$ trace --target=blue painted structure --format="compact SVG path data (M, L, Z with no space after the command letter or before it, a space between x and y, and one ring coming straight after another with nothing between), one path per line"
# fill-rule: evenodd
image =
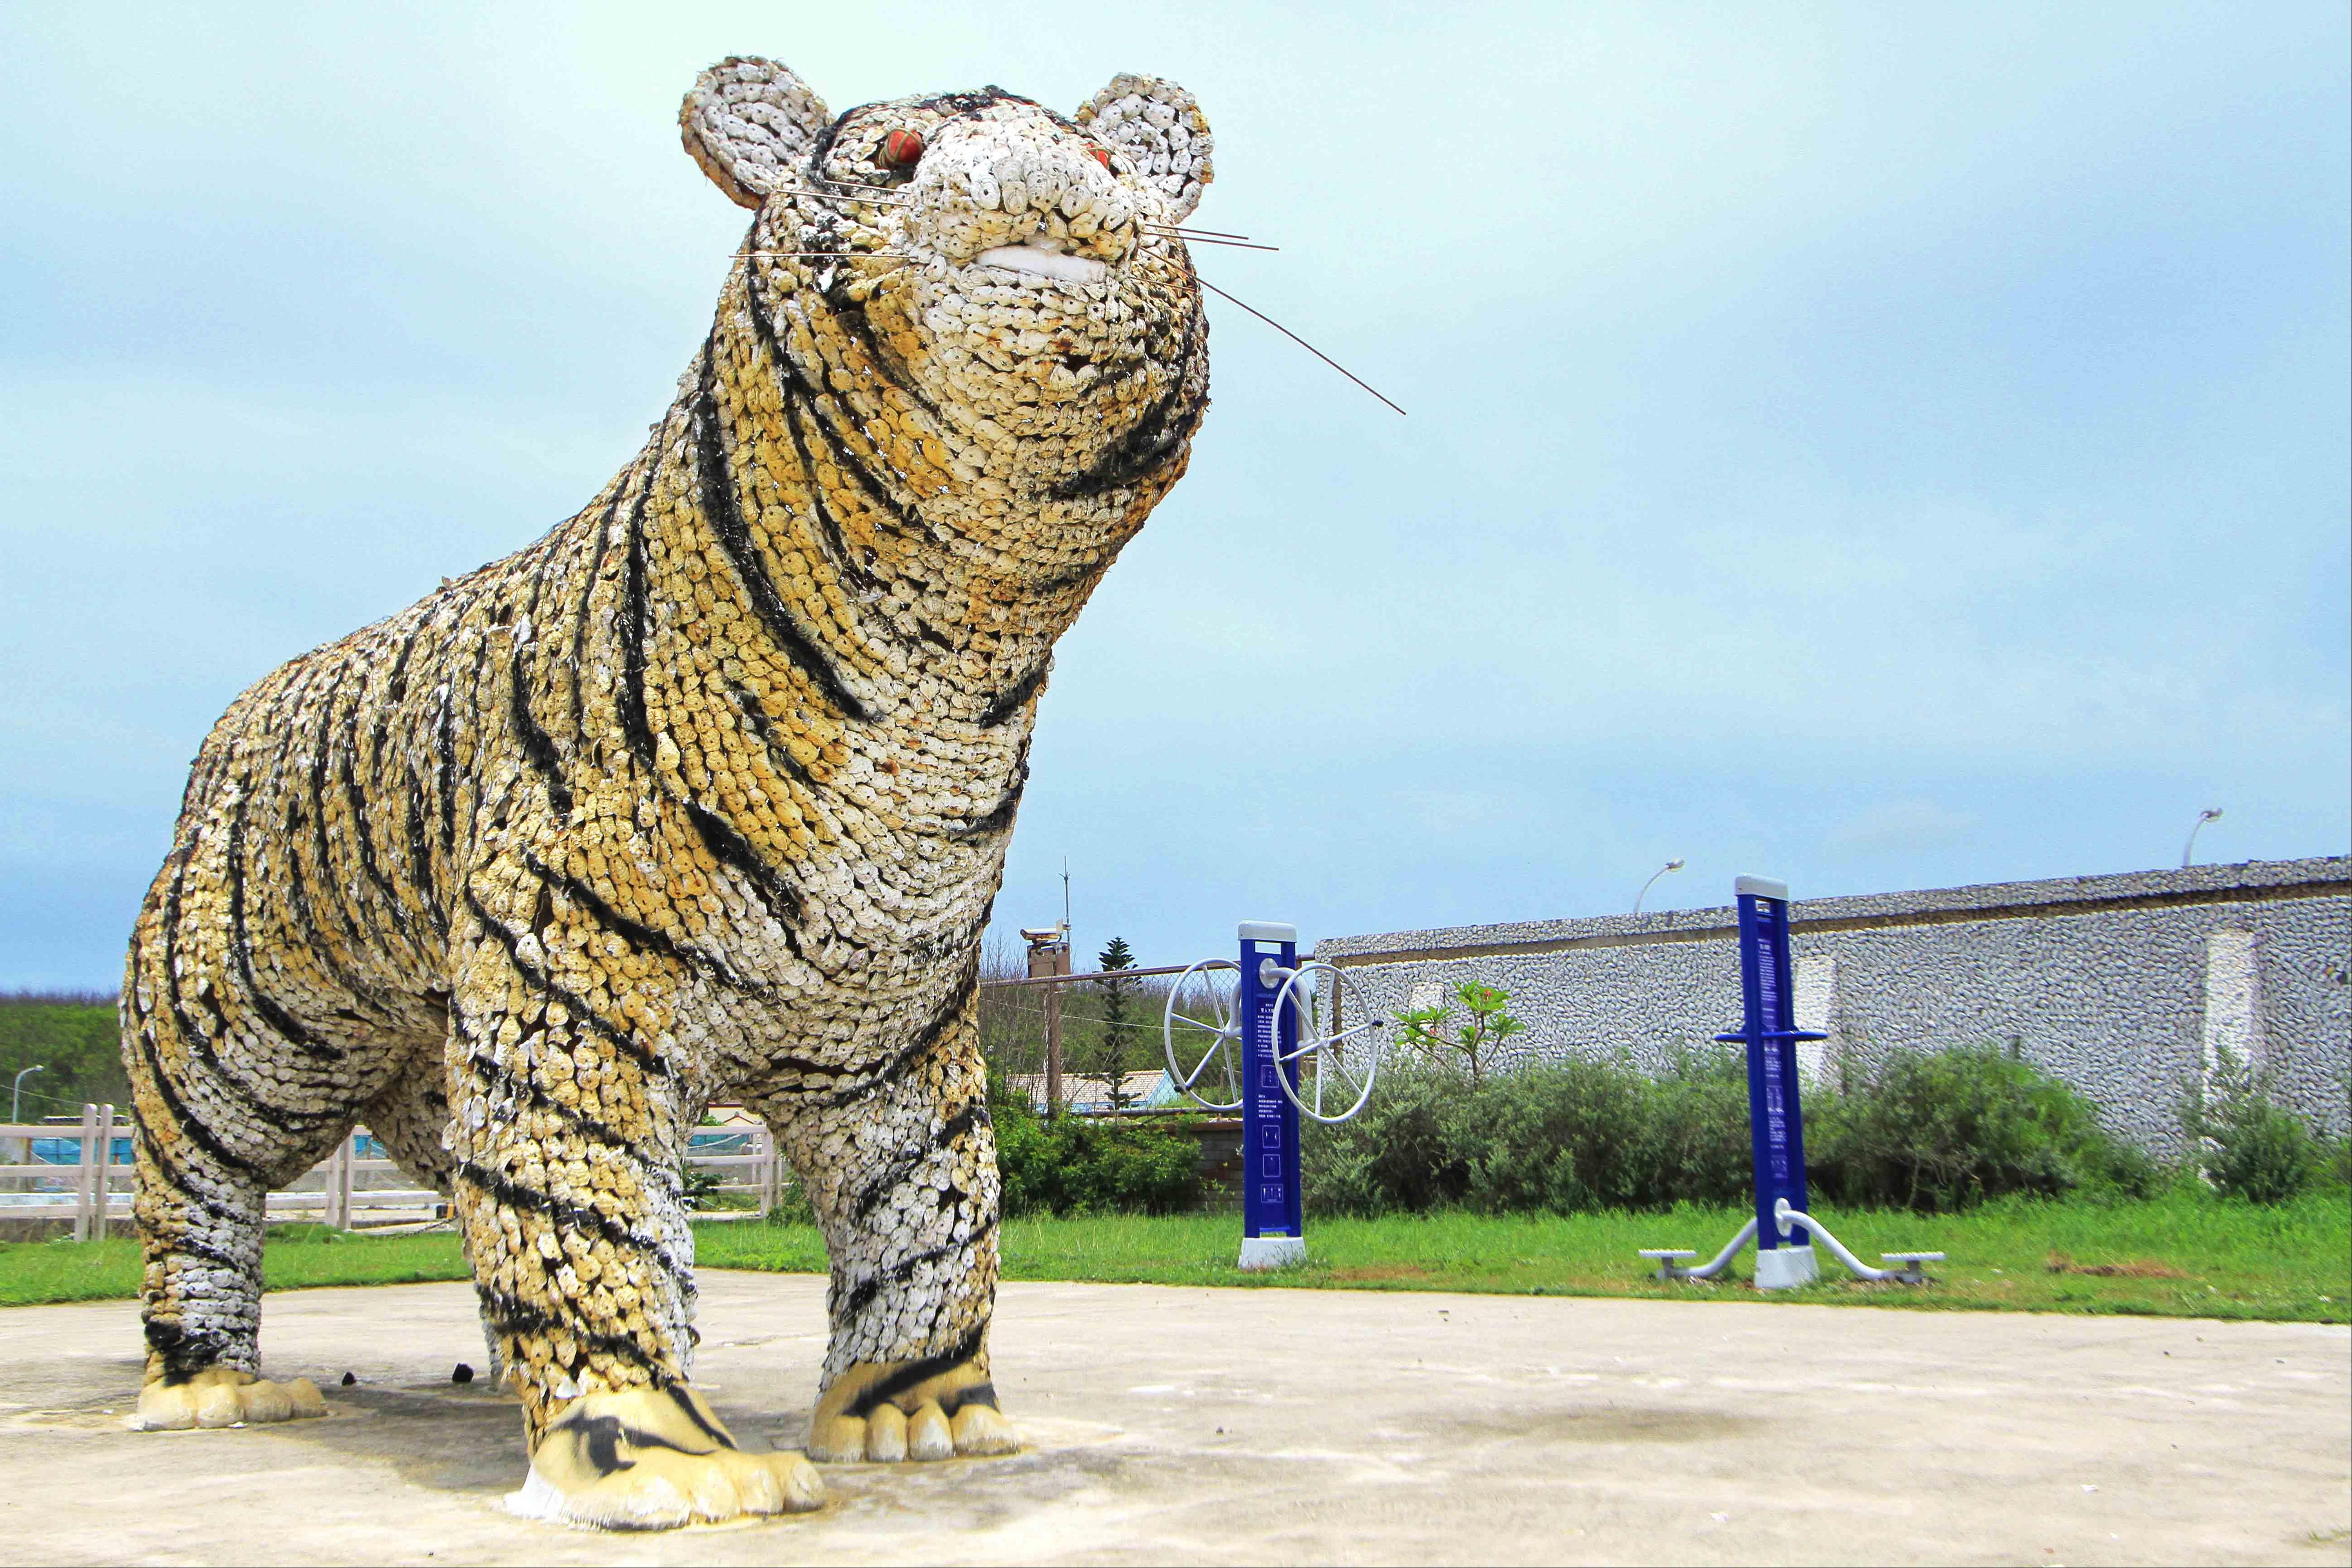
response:
M1297 1016L1296 1009L1285 1009L1278 1018L1275 1004L1284 975L1261 978L1261 966L1268 958L1284 972L1297 964L1297 938L1293 928L1254 922L1240 927L1238 1009L1243 1047L1244 1237L1303 1237L1298 1112L1276 1082L1276 1072L1288 1072L1295 1089L1298 1064L1277 1059L1297 1053Z
M1811 1236L1801 1225L1782 1237L1776 1220L1777 1206L1783 1199L1796 1212L1808 1209L1801 1097L1796 1047L1800 1041L1825 1039L1827 1035L1796 1028L1785 886L1743 876L1737 884L1744 1018L1740 1031L1716 1036L1717 1040L1747 1046L1759 1249L1811 1246Z

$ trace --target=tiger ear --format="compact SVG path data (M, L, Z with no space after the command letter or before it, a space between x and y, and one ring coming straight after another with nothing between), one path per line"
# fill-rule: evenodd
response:
M1212 176L1213 136L1194 98L1186 90L1166 79L1122 73L1076 112L1076 123L1126 157L1142 182L1160 193L1166 204L1164 216L1177 222L1192 213Z
M682 102L679 118L684 146L717 185L740 205L756 209L770 192L788 179L793 165L805 158L832 116L824 104L794 73L779 64L754 58L731 57L703 72Z

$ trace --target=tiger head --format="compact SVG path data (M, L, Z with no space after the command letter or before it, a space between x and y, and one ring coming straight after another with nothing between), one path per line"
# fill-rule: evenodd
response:
M952 479L922 502L926 513L971 504L1093 514L1110 553L1181 473L1207 398L1205 320L1187 251L1171 229L1192 213L1212 174L1210 130L1190 94L1162 79L1120 75L1071 116L993 88L866 104L835 117L792 71L764 59L732 58L702 73L680 115L685 146L723 192L758 214L745 246L750 305L794 358L842 397L908 424Z

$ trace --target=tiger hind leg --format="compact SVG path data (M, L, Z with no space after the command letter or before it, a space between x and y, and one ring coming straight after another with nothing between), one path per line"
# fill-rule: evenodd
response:
M259 1377L258 1342L268 1176L201 1121L192 1107L211 1098L164 1069L156 1036L169 1037L175 1025L168 1017L132 1020L126 1058L135 1092L135 1211L144 1255L142 1314L149 1350L144 1384L131 1424L142 1430L223 1427L323 1415L325 1407L316 1386L306 1378L277 1383Z
M141 1319L146 1331L146 1376L130 1426L152 1432L324 1416L327 1407L308 1376L277 1384L261 1374L261 1258L269 1189L310 1165L351 1129L351 1110L317 1079L302 1085L265 1068L285 1044L272 1018L261 1018L220 964L193 953L167 909L152 897L133 938L122 995L122 1067L130 1079L134 1140L134 1207L143 1258Z

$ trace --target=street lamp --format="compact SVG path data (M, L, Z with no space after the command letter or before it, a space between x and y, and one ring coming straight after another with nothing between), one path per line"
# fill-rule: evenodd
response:
M1678 858L1670 859L1644 882L1634 901L1632 912L1636 915L1641 913L1643 900L1650 888L1659 878L1668 873L1677 871L1685 866L1685 862L1683 858Z
M2224 816L2222 808L2217 806L2203 809L2190 830L2184 848L2181 863L2183 868L2189 868L2197 835L2203 826Z
M12 1123L20 1121L21 1086L24 1077L47 1069L45 1065L35 1065L20 1070L15 1077L12 1088L12 1107L10 1120Z

